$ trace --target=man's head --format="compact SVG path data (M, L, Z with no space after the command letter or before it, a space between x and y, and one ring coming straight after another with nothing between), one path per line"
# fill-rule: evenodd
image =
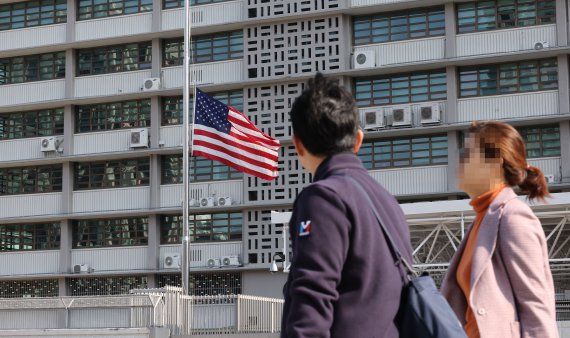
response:
M361 144L363 135L359 128L359 120L357 108L353 96L343 87L339 86L338 81L326 78L318 72L315 77L309 81L308 86L295 101L290 112L293 130L293 140L304 167L312 172L311 165L302 162L306 151L312 156L321 160L333 154L348 151L357 151Z

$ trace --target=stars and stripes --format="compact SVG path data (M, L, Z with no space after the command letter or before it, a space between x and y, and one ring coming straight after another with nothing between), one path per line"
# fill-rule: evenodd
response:
M195 115L195 121L193 130L192 155L197 156L202 156L225 164L238 170L266 180L275 179L278 175L278 150L280 146L279 141L261 132L245 115L233 108L224 104L196 88Z

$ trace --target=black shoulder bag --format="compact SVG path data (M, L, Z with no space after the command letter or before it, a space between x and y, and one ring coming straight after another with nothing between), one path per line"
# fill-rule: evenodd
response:
M395 319L395 323L399 329L400 337L421 338L467 338L465 332L452 309L438 290L432 278L426 272L419 277L410 264L401 254L391 236L384 225L381 217L369 196L360 184L350 176L343 175L365 196L380 226L386 237L387 241L399 267L404 269L404 278L406 283L402 290L401 298L398 313Z

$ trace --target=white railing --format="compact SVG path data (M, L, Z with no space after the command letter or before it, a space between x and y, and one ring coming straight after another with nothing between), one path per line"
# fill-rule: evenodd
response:
M388 65L400 64L427 61L440 60L444 58L445 42L445 37L433 37L435 38L418 39L390 42L385 43L360 46L354 47L354 54L363 51L374 51L376 68Z
M203 198L212 197L216 199L230 197L232 201L232 204L241 204L243 200L243 180L229 180L227 181L223 181L204 183L191 183L189 188L190 190L190 198L199 201ZM175 207L180 207L182 204L183 188L183 184L166 184L160 186L160 204L162 208Z
M244 7L245 3L245 0L237 0L235 1L229 1L218 3L202 5L192 6L192 27L200 27L214 25L225 24L235 22L241 22L246 19ZM162 10L162 31L170 30L182 29L184 21L184 9L182 8Z
M134 35L150 33L152 30L152 13L143 13L139 14L135 14L112 17L93 19L75 22L75 35L76 41L80 41L89 40L109 38L113 37Z
M61 100L65 98L65 79L57 79L51 80L4 85L1 86L0 95L0 106L8 106L22 104L29 104L37 102Z
M31 48L41 46L62 44L66 42L66 23L61 24L57 24L8 30L0 32L0 43L3 51L18 49Z
M226 256L242 256L242 251L243 245L242 241L238 241L234 242L203 243L198 244L192 243L190 246L190 251L189 256L191 268L204 267L208 267L207 263L209 259L219 259ZM164 270L164 257L170 254L176 254L180 253L180 244L170 244L160 246L160 257L159 268Z

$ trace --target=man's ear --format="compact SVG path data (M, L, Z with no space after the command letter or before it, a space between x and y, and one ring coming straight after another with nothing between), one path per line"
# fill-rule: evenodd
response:
M363 130L359 128L355 136L355 142L354 147L353 149L355 153L359 153L358 152L363 142L364 136Z
M302 143L299 138L295 135L293 135L292 140L294 144L296 150L299 156L304 156L306 150L305 149Z

